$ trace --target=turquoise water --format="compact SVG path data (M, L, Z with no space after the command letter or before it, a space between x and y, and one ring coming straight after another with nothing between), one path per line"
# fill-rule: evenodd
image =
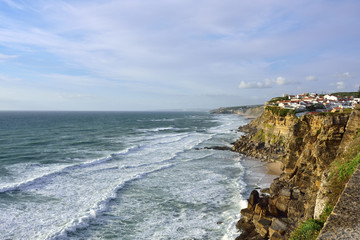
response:
M125 112L0 112L0 210L0 236L5 239L233 239L237 234L234 226L248 190L249 181L245 176L241 157L234 152L203 149L212 146L228 146L242 134L234 131L246 122L242 117L235 115L211 115L207 113L179 112L175 113Z

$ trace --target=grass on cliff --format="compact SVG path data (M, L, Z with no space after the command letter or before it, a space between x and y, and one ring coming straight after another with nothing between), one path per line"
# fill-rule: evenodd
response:
M290 240L315 240L318 236L321 230L327 219L330 215L333 209L333 206L327 203L324 210L319 219L309 219L302 223L292 234L290 238Z
M358 166L360 163L360 155L359 153L356 157L349 161L347 161L341 165L336 169L338 172L338 176L337 181L339 182L345 179L349 179L355 171Z
M319 234L319 233L322 228L324 223L322 221L314 219L308 219L299 226L292 234L290 238L290 240L315 240Z
M290 100L289 99L288 97L275 97L273 98L269 101L267 102L270 103L276 103L278 101Z
M330 189L330 194L329 199L333 200L332 201L332 205L336 203L344 188L349 179L352 175L360 163L360 136L356 134L355 138L349 145L345 153L338 157L332 164L330 169L330 173L328 178Z
M329 190L330 194L328 197L329 201L326 205L322 214L321 214L319 219L309 219L302 223L291 235L290 240L299 240L316 239L328 217L331 213L346 184L359 165L360 163L360 141L359 130L355 134L354 140L349 144L346 151L341 155L337 157L331 165L330 169L330 173L328 179L330 188Z
M267 110L271 111L274 115L278 115L279 116L284 117L288 115L295 116L296 113L295 110L291 109L287 109L276 106L266 106L266 110Z

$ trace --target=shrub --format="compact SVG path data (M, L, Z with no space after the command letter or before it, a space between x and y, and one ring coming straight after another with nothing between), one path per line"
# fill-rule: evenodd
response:
M257 141L265 142L265 135L263 130L262 129L258 131L257 131L254 137L254 139L259 140Z
M359 153L356 157L351 160L346 162L339 166L338 171L338 177L337 179L339 182L343 180L351 177L360 163L360 155Z
M292 234L290 238L290 240L315 240L317 237L319 233L322 228L324 223L322 221L314 219L308 219L299 226Z
M286 97L276 97L272 98L269 102L270 103L276 103L278 101L288 100L290 98Z
M266 109L270 111L275 115L281 116L282 117L286 117L284 116L290 115L295 116L295 110L291 109L287 109L276 106L267 106Z
M334 207L328 203L326 203L325 207L321 215L320 214L320 219L309 219L302 223L292 234L290 238L290 240L308 240L308 239L312 240L317 238L321 230L327 219L330 215Z

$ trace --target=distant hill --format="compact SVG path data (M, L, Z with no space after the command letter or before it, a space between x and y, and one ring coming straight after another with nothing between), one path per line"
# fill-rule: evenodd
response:
M336 93L332 93L332 95L343 97L348 96L360 97L360 92L334 92Z
M264 107L264 105L246 105L244 106L226 107L222 107L217 109L211 110L210 113L215 114L236 114L243 115L249 118L254 118L259 116L263 113Z

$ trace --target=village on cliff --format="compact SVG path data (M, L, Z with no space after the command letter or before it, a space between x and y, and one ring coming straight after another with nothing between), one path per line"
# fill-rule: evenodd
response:
M309 112L341 112L345 109L354 109L360 102L360 98L352 96L340 96L329 94L323 95L319 95L315 93L302 93L304 94L292 95L284 94L283 97L278 98L271 100L273 101L266 102L266 106L277 106L281 108L287 109L291 109L298 113L300 112L304 113Z

